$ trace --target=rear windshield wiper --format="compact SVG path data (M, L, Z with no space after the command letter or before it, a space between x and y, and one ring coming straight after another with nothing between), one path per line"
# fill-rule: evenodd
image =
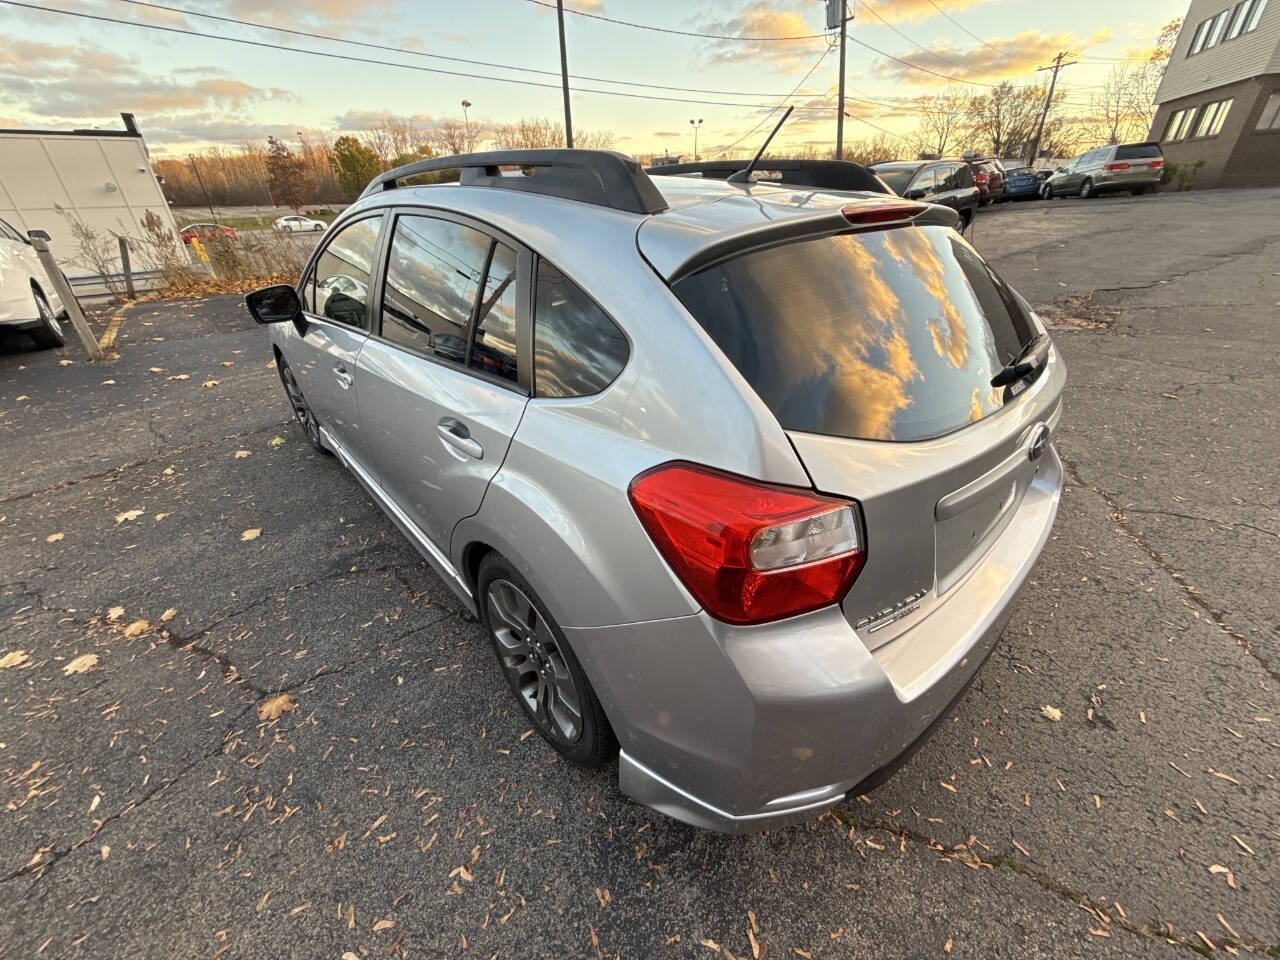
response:
M990 381L992 387L1004 387L1021 380L1039 371L1046 361L1050 342L1047 334L1041 333L1028 342Z

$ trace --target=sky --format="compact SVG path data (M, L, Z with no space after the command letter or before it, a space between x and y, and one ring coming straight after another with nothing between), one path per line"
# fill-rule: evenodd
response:
M509 123L524 117L562 118L556 12L533 0L167 0L24 0L22 6L0 2L0 128L120 127L119 113L133 112L155 155L309 132L358 133L380 114L413 117L423 127L466 113L471 124ZM695 4L676 0L565 0L566 30L574 128L612 131L617 149L630 153L693 153L693 120L700 119L698 153L705 155L763 138L783 101L798 105L778 143L832 143L839 54L832 36L777 40L825 33L823 0L720 0ZM1045 79L1034 71L1064 49L1080 62L1061 71L1068 104L1082 109L1120 61L1144 56L1163 23L1184 14L1189 0L848 0L847 95L851 98L845 138L901 133L914 126L908 99L949 87L980 93L1005 79L1021 85ZM182 10L325 36L320 39L202 17ZM210 37L232 37L286 48L255 46ZM122 23L52 13L51 9L108 18ZM211 36L147 29L141 23Z

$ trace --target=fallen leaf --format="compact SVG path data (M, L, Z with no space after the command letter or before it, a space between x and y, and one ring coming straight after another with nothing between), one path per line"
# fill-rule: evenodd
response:
M188 374L181 374L175 375L168 377L169 380L173 380L184 381L190 378Z
M251 451L247 450L237 450L234 455L235 459L242 459L251 456Z
M1208 867L1209 872L1214 875L1221 874L1225 875L1226 882L1230 888L1235 889L1236 885L1233 873L1227 868L1218 864L1214 864Z
M57 532L46 537L46 542L51 544L52 543L58 542L64 539L64 532Z
M297 705L290 692L285 692L264 700L258 707L259 721L277 720L282 714L294 712Z
M1255 855L1253 850L1239 835L1232 835L1233 840L1249 855Z
M15 402L20 402L24 400L28 400L29 396L25 395L20 395L15 398Z
M342 955L341 960L360 960L359 956L353 952L349 951L345 951Z
M167 512L162 512L155 514L154 519L157 522L165 520L171 514Z
M124 636L127 638L135 638L149 632L151 628L151 624L146 619L140 619L132 622L124 629Z
M159 374L165 372L164 368L156 367L149 368L149 372Z
M287 441L282 437L277 436L272 438L268 441L270 446L275 447L282 445Z
M85 673L93 669L99 663L99 658L97 654L89 653L78 656L64 666L63 670L66 675Z
M1041 714L1051 721L1056 722L1061 721L1062 717L1060 709L1049 705L1044 705L1041 709Z
M58 360L58 364L61 366L66 366L71 365L75 362L66 358Z
M953 941L951 937L948 937L944 944L943 948L946 953L950 954L952 950L953 946Z
M257 539L261 533L261 528L252 528L243 531L240 537L241 541L251 541Z
M101 801L101 795L96 793L89 807L89 813L93 813L99 805Z
M101 858L104 862L108 858L111 848L109 845L102 845L100 852Z
M24 650L19 649L8 652L0 659L0 669L5 669L21 667L29 661L29 655Z
M124 522L133 520L142 515L144 511L140 509L135 509L122 512L116 515L115 520L117 525Z
M210 388L214 387L218 385L219 381L215 379L209 379L202 382L201 386L204 388Z
M122 606L116 606L109 609L107 615L107 620L113 622L122 618L125 612L125 608Z
M176 608L167 608L162 614L160 618L160 623L166 623L172 620L178 612Z

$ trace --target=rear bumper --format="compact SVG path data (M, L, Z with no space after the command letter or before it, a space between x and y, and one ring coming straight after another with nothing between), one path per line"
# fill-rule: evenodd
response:
M926 739L934 724L964 691L995 646L1053 525L1062 486L1062 464L1051 447L1016 516L983 558L924 618L888 643L870 653L837 607L757 627L731 627L700 613L662 621L564 631L599 694L621 743L620 786L630 797L684 822L723 832L746 832L811 818L854 792L873 788Z
M1131 176L1117 175L1099 175L1094 178L1094 188L1098 191L1119 190L1117 191L1148 188L1158 185L1161 179L1161 173Z

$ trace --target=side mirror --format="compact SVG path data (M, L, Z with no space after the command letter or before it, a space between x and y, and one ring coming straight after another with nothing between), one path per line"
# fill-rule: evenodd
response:
M296 323L302 319L302 306L296 291L292 286L281 284L260 289L246 295L244 299L248 310L258 324L270 324L289 321Z
M924 188L916 187L916 188L909 189L905 195L905 199L914 200L919 200L924 198L927 194L927 192Z
M45 231L41 229L36 229L28 231L28 237L30 238L44 240L47 244L51 239L50 235Z

